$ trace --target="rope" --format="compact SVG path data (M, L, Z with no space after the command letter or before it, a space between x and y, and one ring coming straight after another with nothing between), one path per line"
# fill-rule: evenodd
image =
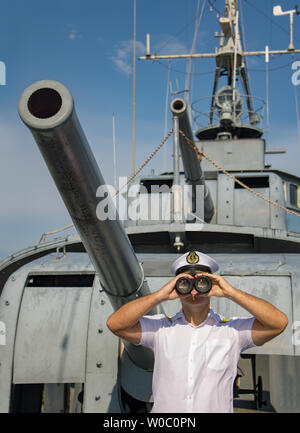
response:
M65 230L69 228L73 227L73 224L71 224L69 225L64 227L53 231L43 233L41 237L38 242L39 245L44 239L47 235L49 235L57 233Z
M157 147L149 156L145 161L140 167L138 170L133 173L133 174L122 187L121 186L112 197L112 198L119 194L119 192L133 180L137 175L149 162L155 155L158 151L173 133L173 128L172 128L167 135L161 142Z
M148 157L140 167L139 169L135 171L125 184L120 187L112 197L114 197L118 195L120 191L132 181L137 175L150 161L165 143L172 134L173 132L173 127L161 142L156 148ZM39 238L38 244L40 244L44 239L47 235L55 234L59 232L63 231L74 226L71 224L69 225L64 227L56 230L43 233L40 239Z
M265 197L261 194L254 190L249 187L241 181L232 175L216 163L209 157L204 153L200 151L199 150L196 146L180 129L179 132L189 145L190 145L200 158L204 157L205 158L214 166L220 171L246 189L258 197L271 204L285 211L295 215L300 218L300 214L285 207L276 202Z
M241 181L232 175L216 163L208 156L197 148L193 141L188 138L183 132L184 131L179 130L180 135L184 138L190 147L196 152L199 157L199 162L203 157L206 159L215 167L224 174L230 178L244 188L258 197L272 205L279 208L300 218L300 214L287 208L282 205L267 198L261 194L249 187ZM125 184L122 185L115 193L112 197L114 197L118 195L122 189L126 187L151 160L165 143L172 134L173 130L172 128L169 132L161 142L156 148L148 157L140 167L139 169L135 171ZM70 228L73 227L73 223L62 228L56 230L43 233L38 243L39 245L47 235L52 235Z

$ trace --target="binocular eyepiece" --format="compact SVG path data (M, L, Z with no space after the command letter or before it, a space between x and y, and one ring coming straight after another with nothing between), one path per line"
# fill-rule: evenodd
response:
M211 290L212 284L212 282L210 278L204 275L200 275L202 276L199 276L193 280L187 277L182 276L184 277L179 278L176 282L176 289L179 294L184 295L189 294L192 290L194 286L198 293L202 294L207 293Z

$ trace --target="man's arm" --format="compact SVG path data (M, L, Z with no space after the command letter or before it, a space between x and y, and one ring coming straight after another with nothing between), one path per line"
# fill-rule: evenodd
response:
M141 339L141 326L139 322L139 319L146 314L153 308L157 306L163 300L161 297L159 292L155 292L155 293L147 295L127 303L121 307L107 319L107 326L114 334L135 344L139 343Z
M255 345L260 346L272 339L284 331L288 323L288 319L286 315L268 302L257 297L233 288L227 296L227 297L235 302L252 314L256 318L252 327L252 339Z
M141 327L139 321L140 318L148 313L153 308L154 308L163 301L175 299L179 297L175 289L175 285L178 278L179 278L184 274L181 274L171 280L158 291L134 300L127 303L111 314L107 320L107 326L114 334L135 344L139 343L141 339ZM188 274L184 276L191 278Z
M244 292L231 286L225 279L220 276L209 274L204 274L211 278L213 285L211 291L206 295L209 296L225 297L235 302L246 310L256 318L252 327L252 339L255 345L260 346L272 339L284 331L288 323L288 319L286 315L268 302L262 299Z

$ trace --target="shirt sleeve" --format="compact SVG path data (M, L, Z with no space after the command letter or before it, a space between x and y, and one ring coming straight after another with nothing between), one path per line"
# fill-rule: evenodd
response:
M233 318L232 321L231 325L238 333L238 337L240 352L242 352L252 347L256 346L253 341L252 338L252 328L255 317L252 317L248 318Z
M149 348L154 351L155 339L157 335L159 329L161 328L162 324L162 317L159 315L156 315L152 316L144 316L140 319L141 329L141 339L138 345L141 345Z

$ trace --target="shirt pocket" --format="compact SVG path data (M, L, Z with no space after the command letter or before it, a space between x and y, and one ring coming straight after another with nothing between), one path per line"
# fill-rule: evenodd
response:
M226 369L229 365L230 340L225 339L221 341L219 340L213 339L207 341L205 347L206 365L208 369L216 370L217 371Z

